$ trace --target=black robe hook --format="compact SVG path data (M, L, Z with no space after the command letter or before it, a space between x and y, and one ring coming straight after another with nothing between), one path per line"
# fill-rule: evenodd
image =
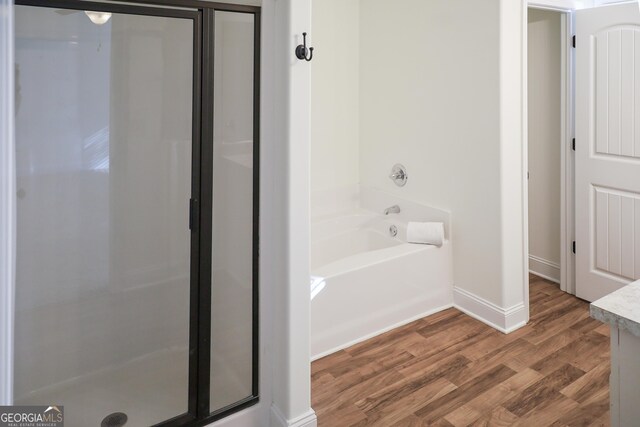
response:
M314 48L313 47L307 48L306 44L306 40L307 32L303 33L303 44L297 46L295 53L296 53L296 57L301 60L311 61L313 57L313 52ZM307 57L307 52L309 52L309 57Z

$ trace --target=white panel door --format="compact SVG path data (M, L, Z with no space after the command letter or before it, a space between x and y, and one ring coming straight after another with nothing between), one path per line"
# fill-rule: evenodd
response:
M637 3L580 10L576 14L577 44L576 65L576 234L577 238L576 269L576 294L581 298L592 301L614 291L640 277L640 13Z

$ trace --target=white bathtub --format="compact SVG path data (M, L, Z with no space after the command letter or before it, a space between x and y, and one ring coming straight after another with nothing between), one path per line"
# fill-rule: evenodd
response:
M445 222L446 236L450 236L449 213L399 199L377 192L365 191L361 203L371 209L356 208L349 211L314 218L311 227L311 275L325 279L324 288L313 297L311 304L311 344L312 358L316 359L398 326L452 306L452 251L449 239L440 247L406 243L406 225L409 220ZM390 206L397 203L403 211L399 214L383 215L381 206ZM388 229L394 224L399 233L393 238Z

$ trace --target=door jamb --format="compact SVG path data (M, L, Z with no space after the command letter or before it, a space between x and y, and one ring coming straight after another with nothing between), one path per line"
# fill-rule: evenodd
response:
M576 239L575 232L575 201L574 197L575 189L574 163L575 159L574 151L575 131L574 118L575 114L574 101L575 75L575 51L572 40L575 33L574 13L570 11L562 14L561 29L561 150L561 253L560 289L568 293L575 294L575 255L573 251L573 243Z
M560 289L568 293L575 294L575 258L572 248L575 237L574 182L574 159L572 142L575 135L574 126L574 81L575 75L574 68L575 54L572 45L572 37L574 33L574 9L527 0L522 0L525 13L523 13L523 109L523 123L527 124L524 128L523 147L526 159L528 157L528 78L527 74L528 58L528 12L528 8L556 11L562 13L561 22L561 131L560 139L561 151L561 237ZM528 236L528 221L525 221L525 235ZM527 245L526 250L526 258L528 263L529 254ZM528 187L525 193L528 198Z

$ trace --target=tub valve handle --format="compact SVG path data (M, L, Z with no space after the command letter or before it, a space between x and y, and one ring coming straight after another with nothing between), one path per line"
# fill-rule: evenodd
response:
M400 180L404 179L405 174L401 171L398 171L400 172L390 174L389 177L389 178L393 180L400 179Z
M391 173L389 177L397 186L401 187L405 185L408 179L406 168L400 164L396 164L392 169Z

